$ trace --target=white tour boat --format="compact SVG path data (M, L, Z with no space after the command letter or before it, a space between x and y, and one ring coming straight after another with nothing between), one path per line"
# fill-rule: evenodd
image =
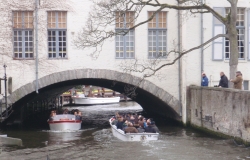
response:
M75 104L87 105L91 105L106 104L119 103L120 101L120 97L85 97L84 94L79 94L81 95L72 96L72 100L73 99Z
M59 131L73 130L77 130L81 129L81 126L82 120L77 120L75 115L69 114L64 114L60 115L56 115L49 119L48 121L49 127L50 125L50 130Z
M112 125L111 120L110 118L109 122L111 126L112 132L115 137L123 141L145 141L158 140L159 134L160 133L126 133L122 130L121 129L117 129L116 125Z

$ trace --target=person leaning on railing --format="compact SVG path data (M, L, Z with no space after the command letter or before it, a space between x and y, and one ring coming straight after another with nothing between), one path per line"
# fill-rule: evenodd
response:
M237 71L236 74L236 78L234 79L229 80L234 83L234 89L240 89L241 91L242 87L242 81L243 83L242 73L239 71Z

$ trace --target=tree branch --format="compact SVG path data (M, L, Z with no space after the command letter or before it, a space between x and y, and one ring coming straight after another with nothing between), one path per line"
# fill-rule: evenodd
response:
M136 72L143 73L149 71L152 73L142 75L144 76L142 77L145 78L150 77L154 75L155 75L155 73L164 67L171 65L172 65L183 56L188 53L200 48L207 45L208 44L213 41L217 39L218 38L223 37L228 38L228 35L226 34L220 34L210 39L204 43L200 45L183 52L179 52L174 50L170 51L169 54L172 53L179 53L179 57L178 55L172 62L168 63L166 63L158 67L154 68L155 67L154 64L152 68L152 66L147 66L139 64L138 65L138 60L135 60L134 64L132 66L130 63L129 68L123 67L122 69L126 72ZM142 69L137 69L140 67Z

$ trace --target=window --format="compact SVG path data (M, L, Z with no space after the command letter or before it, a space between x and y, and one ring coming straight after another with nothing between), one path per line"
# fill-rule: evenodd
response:
M29 59L34 58L33 47L33 12L31 11L14 11L13 14L13 42L14 58L19 59Z
M225 39L221 37L213 41L213 60L223 60L224 58L224 41ZM225 28L223 23L220 22L217 18L213 17L214 22L213 23L214 27L213 25L213 36L215 36L219 34L224 34L224 28ZM215 8L213 9L221 15L224 16L225 14L225 8Z
M66 48L67 48L66 44L66 40L67 36L66 37L67 21L67 13L63 11L51 11L53 12L48 12L48 53L48 57L51 58L67 58L67 52Z
M167 53L167 12L159 12L158 14L157 12L153 19L149 22L148 23L148 56L149 58L153 58L166 57ZM154 13L155 12L148 12L148 17L151 17Z
M248 60L250 60L250 10L248 10L248 44L249 42L248 49Z
M134 58L134 30L127 30L132 27L133 27L134 23L134 12L127 12L123 13L121 12L117 12L116 15L116 32L117 34L115 38L116 48L116 58Z
M237 36L238 38L238 47L239 55L239 59L244 59L244 49L245 39L244 41L245 37L245 24L244 20L245 16L245 9L243 8L238 8L237 11L237 19L236 26L238 34ZM228 59L230 58L230 43L228 38L225 38L225 58ZM230 9L228 8L226 8L226 17L230 11Z

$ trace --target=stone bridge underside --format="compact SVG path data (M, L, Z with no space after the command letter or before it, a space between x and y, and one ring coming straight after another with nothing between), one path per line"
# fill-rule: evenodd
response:
M139 84L138 88L136 90L137 96L133 99L141 105L146 112L152 112L160 115L178 120L181 120L180 115L179 117L180 104L178 100L166 91L157 86L151 82L144 80L140 83L141 79L137 77L132 75L110 70L95 69L80 69L78 70L71 70L60 72L54 73L41 78L38 81L40 87L38 95L35 91L35 80L31 83L27 84L16 90L12 94L8 96L8 103L12 103L14 107L18 107L28 102L33 101L37 101L48 98L55 95L59 95L65 91L77 85L91 85L109 88L118 92L124 93L124 86L129 84L136 86Z

